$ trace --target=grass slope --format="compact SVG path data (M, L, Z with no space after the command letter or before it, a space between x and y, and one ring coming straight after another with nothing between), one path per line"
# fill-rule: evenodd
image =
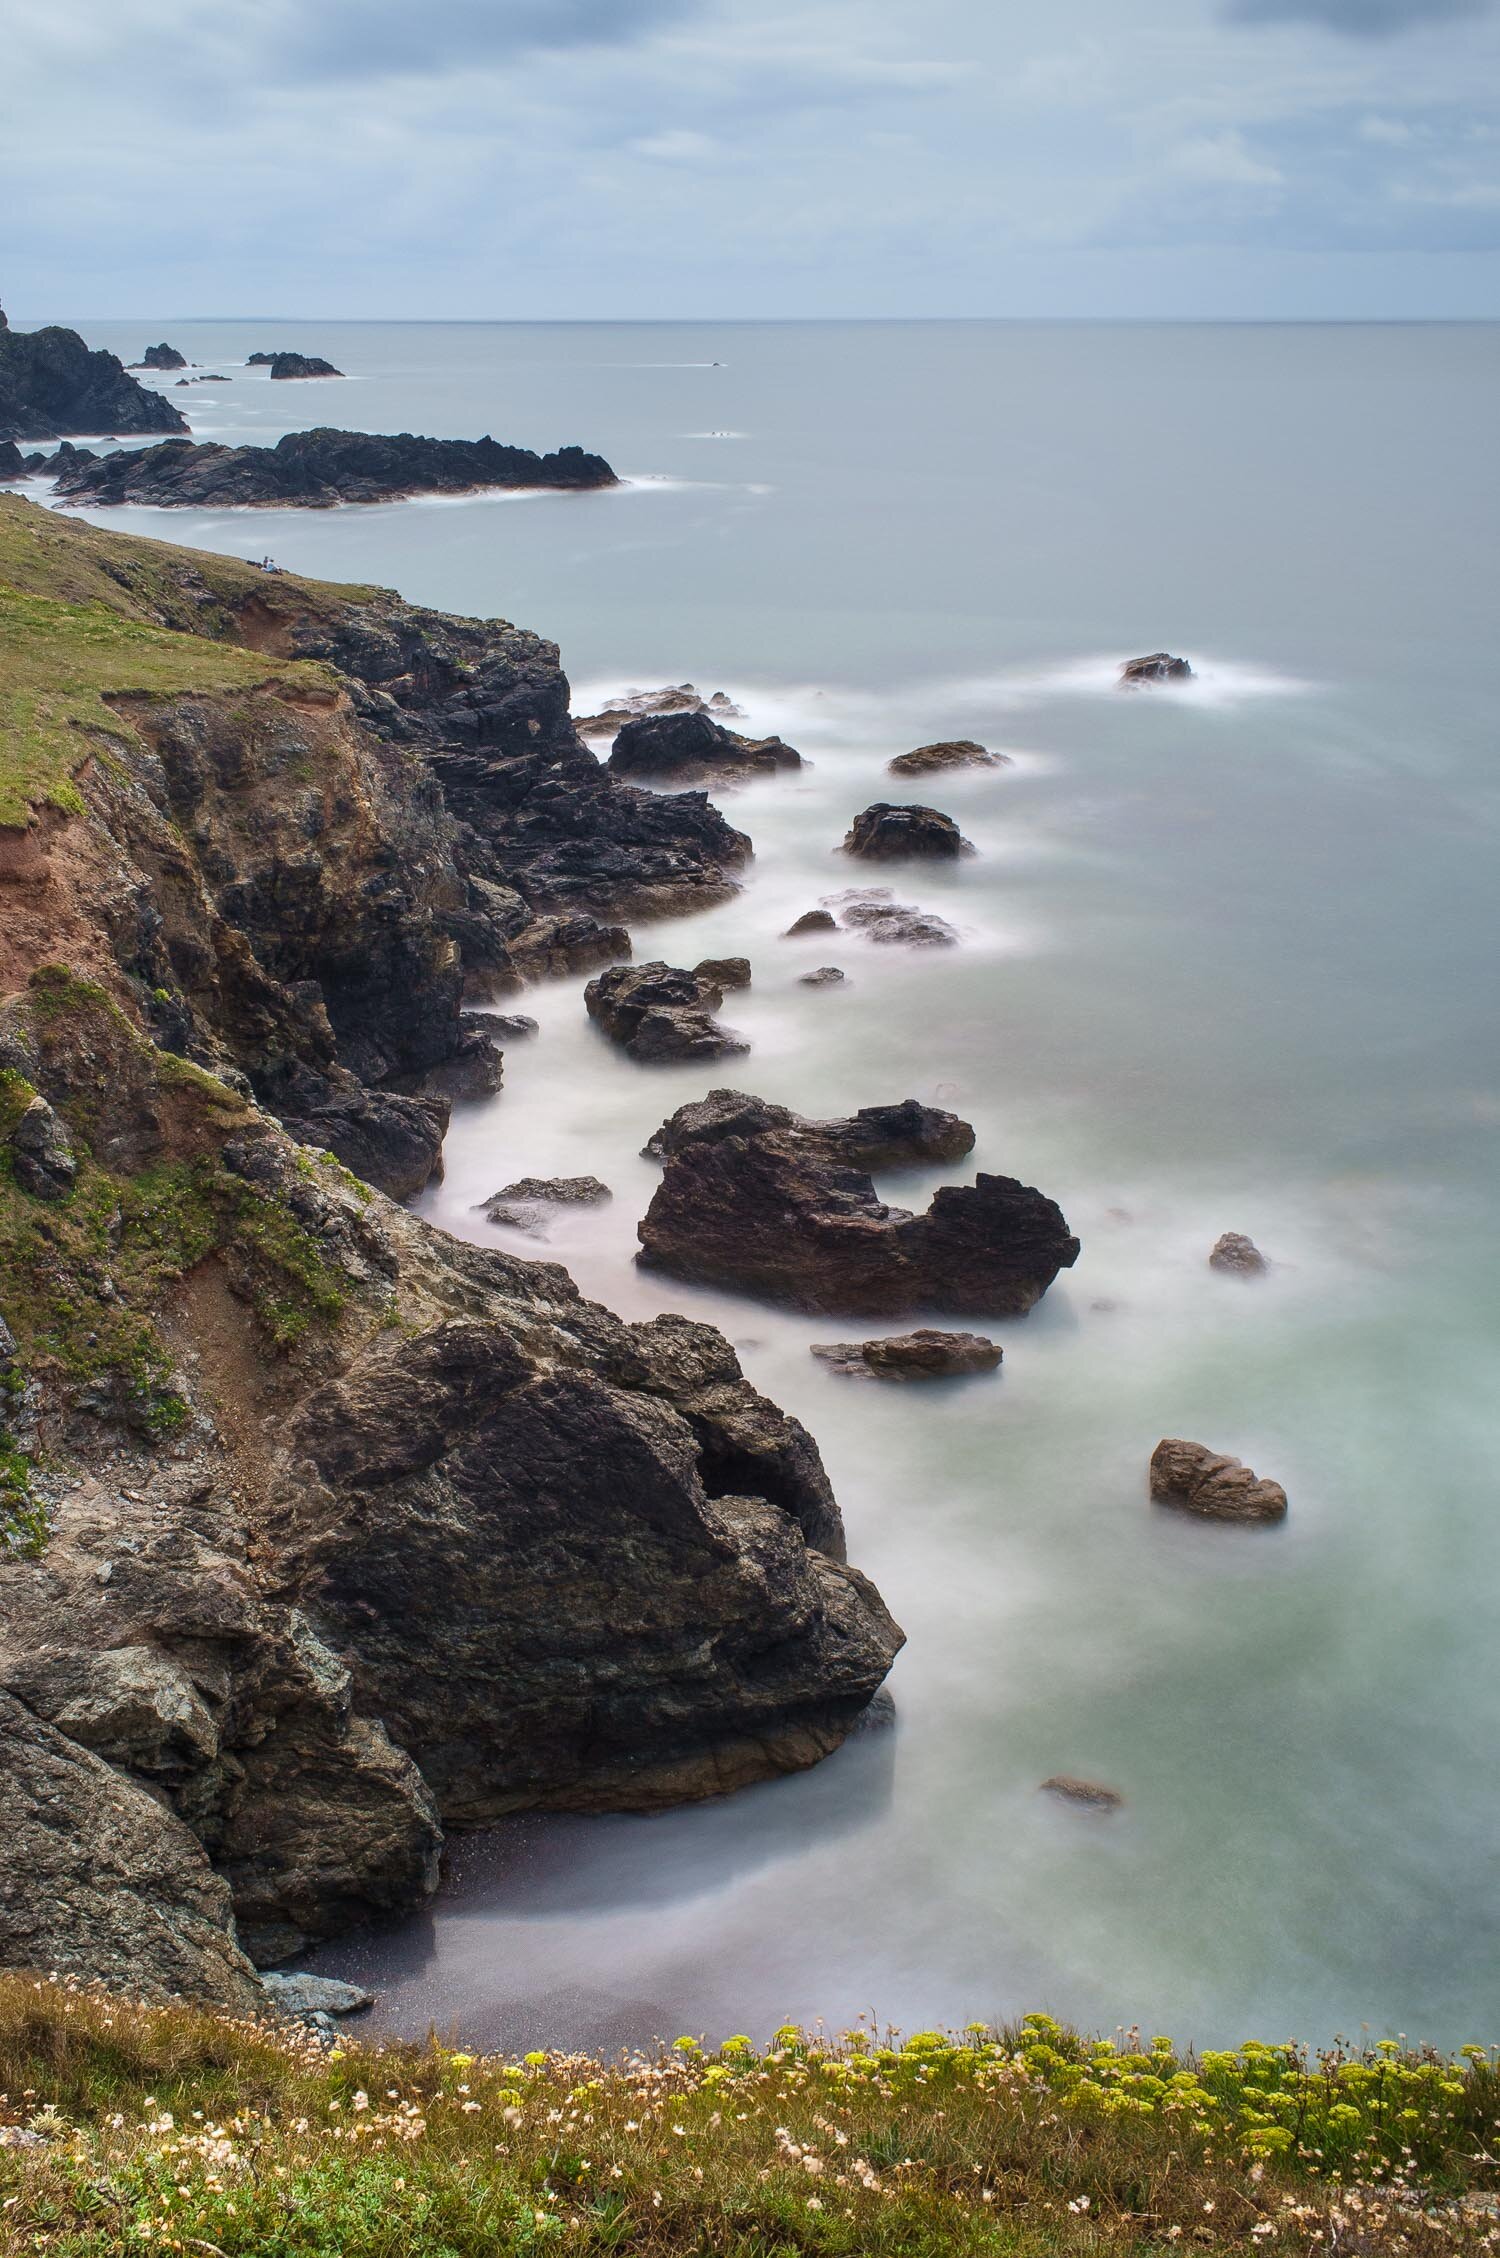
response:
M548 2250L661 2258L934 2258L938 2252L1002 2258L1220 2251L1477 2254L1500 2242L1500 2081L1495 2058L1476 2049L1456 2063L1388 2045L1308 2062L1295 2048L1258 2046L1185 2060L1165 2041L1086 2042L1038 2017L1009 2032L925 2033L895 2045L858 2031L833 2044L787 2029L764 2054L733 2038L711 2055L686 2039L656 2058L618 2064L538 2052L517 2061L443 2049L319 2042L178 2007L144 2009L57 1984L0 1978L0 2258L41 2249L77 2258L160 2249L244 2258L459 2258Z

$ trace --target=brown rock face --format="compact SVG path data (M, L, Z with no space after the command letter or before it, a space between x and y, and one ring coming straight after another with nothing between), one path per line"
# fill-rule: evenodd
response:
M1230 1232L1221 1235L1208 1256L1210 1267L1222 1272L1243 1276L1262 1276L1268 1268L1266 1259L1252 1240L1242 1233Z
M926 859L953 860L974 851L950 817L928 806L875 803L857 816L842 844L846 853L871 860Z
M1258 1477L1237 1459L1189 1441L1175 1438L1162 1440L1153 1452L1150 1468L1150 1493L1160 1502L1203 1517L1251 1522L1273 1522L1285 1518L1288 1508L1287 1495L1279 1483Z
M986 768L1010 764L1008 756L991 752L973 740L950 740L925 745L892 759L888 765L890 773L900 776L925 774L960 768L982 767Z
M726 1090L671 1117L647 1148L666 1160L663 1180L639 1229L642 1264L812 1311L888 1315L926 1307L999 1315L1024 1313L1080 1251L1055 1203L1014 1179L981 1174L972 1185L939 1188L922 1216L880 1202L866 1169L954 1155L973 1145L969 1125L916 1104L870 1109L846 1122L814 1124L764 1102Z
M856 1343L813 1344L811 1353L844 1374L901 1381L962 1376L996 1370L1004 1356L1000 1346L980 1335L921 1328L909 1333Z

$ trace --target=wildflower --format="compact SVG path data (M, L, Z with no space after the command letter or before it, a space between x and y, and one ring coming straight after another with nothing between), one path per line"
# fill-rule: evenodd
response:
M807 2199L806 2208L810 2211L821 2211L823 2207L821 2200L816 2196L812 2196Z

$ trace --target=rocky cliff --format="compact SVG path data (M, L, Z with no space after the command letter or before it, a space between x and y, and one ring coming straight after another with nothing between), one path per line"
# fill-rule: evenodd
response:
M603 458L572 445L544 455L484 438L476 441L435 439L411 434L384 435L319 428L286 435L272 447L174 441L146 449L119 449L102 456L78 449L57 465L57 491L68 498L95 504L133 503L161 507L281 506L317 507L386 501L416 494L528 488L583 489L616 485L616 476ZM283 368L280 356L271 367L272 378L340 374L331 368Z
M187 421L162 395L139 384L113 353L90 350L76 332L56 325L31 332L13 332L0 310L0 439L48 439L81 434L187 432Z
M473 1065L457 1010L465 986L611 941L590 914L544 908L548 846L525 842L532 799L617 858L626 892L708 882L706 801L665 841L575 741L553 647L501 623L445 620L376 590L340 590L80 528L0 498L0 643L6 688L0 748L0 1819L0 1964L48 1966L245 2006L259 1998L255 1970L356 1919L417 1905L434 1888L443 1830L530 1805L646 1809L817 1761L870 1703L901 1640L877 1593L845 1560L840 1517L811 1438L751 1388L717 1332L673 1317L629 1326L582 1299L563 1271L450 1241L349 1171L332 1147L418 1178L438 1152L443 1108L430 1083Z

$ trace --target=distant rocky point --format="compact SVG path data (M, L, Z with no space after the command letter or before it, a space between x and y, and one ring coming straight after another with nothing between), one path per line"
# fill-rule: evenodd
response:
M30 332L13 332L0 309L0 440L46 440L81 434L114 433L185 433L189 427L180 412L159 393L140 385L112 352L90 350L74 330L53 326Z
M288 351L267 352L258 351L247 356L247 366L268 366L271 378L281 380L326 377L341 377L345 374L325 359Z
M420 494L537 488L572 489L606 487L619 483L608 463L573 445L543 456L484 437L476 441L434 439L410 434L378 435L321 427L284 436L274 447L170 441L155 447L100 455L77 449L57 472L57 492L65 498L90 503L182 507L270 506L329 507L339 503L378 503Z

